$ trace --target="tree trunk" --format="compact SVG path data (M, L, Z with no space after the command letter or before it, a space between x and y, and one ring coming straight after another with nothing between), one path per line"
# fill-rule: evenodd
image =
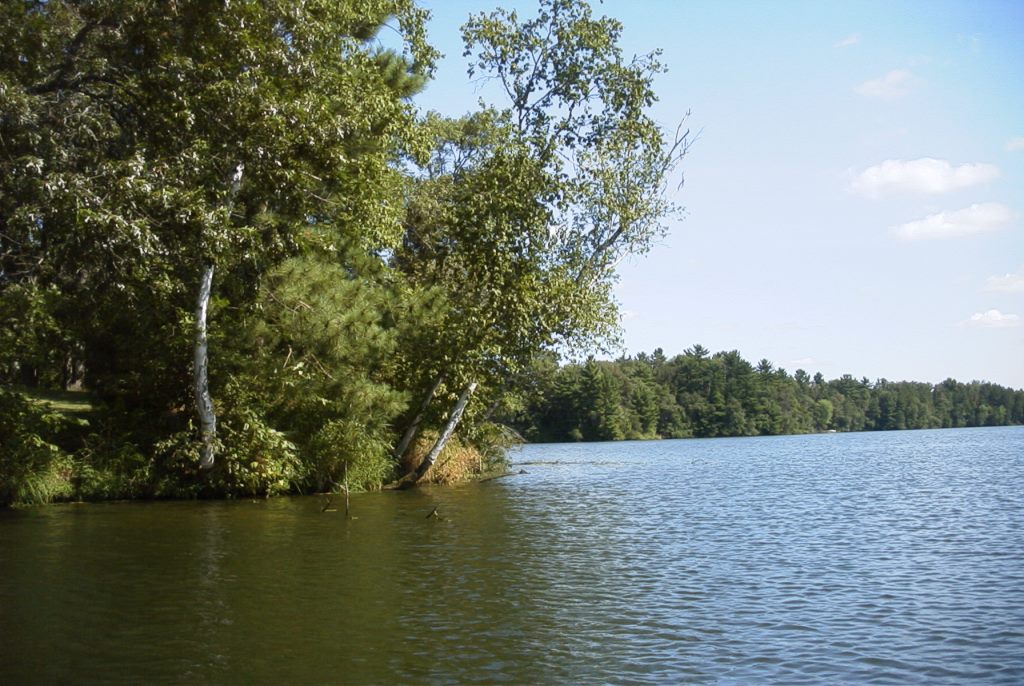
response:
M196 308L193 377L195 402L200 424L200 435L202 442L200 469L210 469L214 463L214 445L216 437L216 418L209 390L208 372L207 312L211 293L214 265L209 263L203 269Z
M203 267L196 304L193 378L194 396L200 427L200 436L202 443L200 462L200 469L205 470L210 469L214 464L216 433L216 417L211 396L209 391L208 370L207 313L212 289L214 266L212 260ZM230 211L241 185L244 171L244 163L239 162L228 177L229 187L222 206Z
M393 451L393 456L396 460L400 460L405 454L417 433L426 411L427 410L444 378L444 373L438 375L438 376L421 404L420 408Z
M400 483L400 488L409 488L415 485L427 472L435 462L454 432L469 401L477 386L475 381L467 385L452 411L445 426L434 445L415 470L403 478Z

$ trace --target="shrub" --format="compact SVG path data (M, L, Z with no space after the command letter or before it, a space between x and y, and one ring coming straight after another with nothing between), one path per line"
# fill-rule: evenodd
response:
M392 474L393 466L389 453L389 445L386 440L370 433L365 426L353 419L335 419L327 422L310 440L304 455L313 485L320 491L330 490L346 482L353 490L376 489Z
M218 419L218 440L215 466L208 472L199 471L200 445L195 430L181 431L158 443L155 449L158 464L165 465L154 486L154 494L158 496L181 497L214 496L268 496L288 492L300 476L299 463L294 445L286 439L283 433L271 427L253 409L241 407L227 407Z
M83 500L133 499L153 495L152 461L127 436L105 436L94 433L86 437L82 448L75 453L75 470L73 480L76 497Z
M0 505L5 506L43 503L70 498L73 492L72 482L73 464L70 456L54 443L54 438L76 422L43 405L32 401L22 394L0 388Z

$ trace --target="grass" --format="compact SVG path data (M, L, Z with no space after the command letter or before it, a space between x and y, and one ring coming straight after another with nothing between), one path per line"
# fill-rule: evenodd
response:
M18 386L12 386L11 390L21 393L33 400L44 404L56 411L74 418L82 417L92 412L93 408L88 393L84 391L67 391L47 390Z
M420 483L451 484L466 481L480 474L483 457L481 453L473 447L464 445L457 437L451 437L435 463ZM424 432L403 460L402 473L408 473L415 469L432 447L437 435L432 432Z

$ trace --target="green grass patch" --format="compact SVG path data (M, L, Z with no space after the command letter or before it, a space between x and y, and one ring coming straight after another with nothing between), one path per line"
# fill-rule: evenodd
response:
M10 390L23 394L31 400L47 405L49 409L74 417L81 417L92 412L94 408L91 403L89 394L85 391L73 391L45 390L19 386L9 386Z

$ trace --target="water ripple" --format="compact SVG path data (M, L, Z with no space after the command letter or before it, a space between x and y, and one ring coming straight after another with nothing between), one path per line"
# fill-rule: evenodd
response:
M531 465L526 475L463 487L358 496L352 500L356 520L320 513L319 501L308 497L251 503L172 503L59 507L0 515L0 683L238 683L781 684L1011 684L1024 682L1024 461L1022 428L526 447L513 458ZM435 506L444 518L424 519Z

